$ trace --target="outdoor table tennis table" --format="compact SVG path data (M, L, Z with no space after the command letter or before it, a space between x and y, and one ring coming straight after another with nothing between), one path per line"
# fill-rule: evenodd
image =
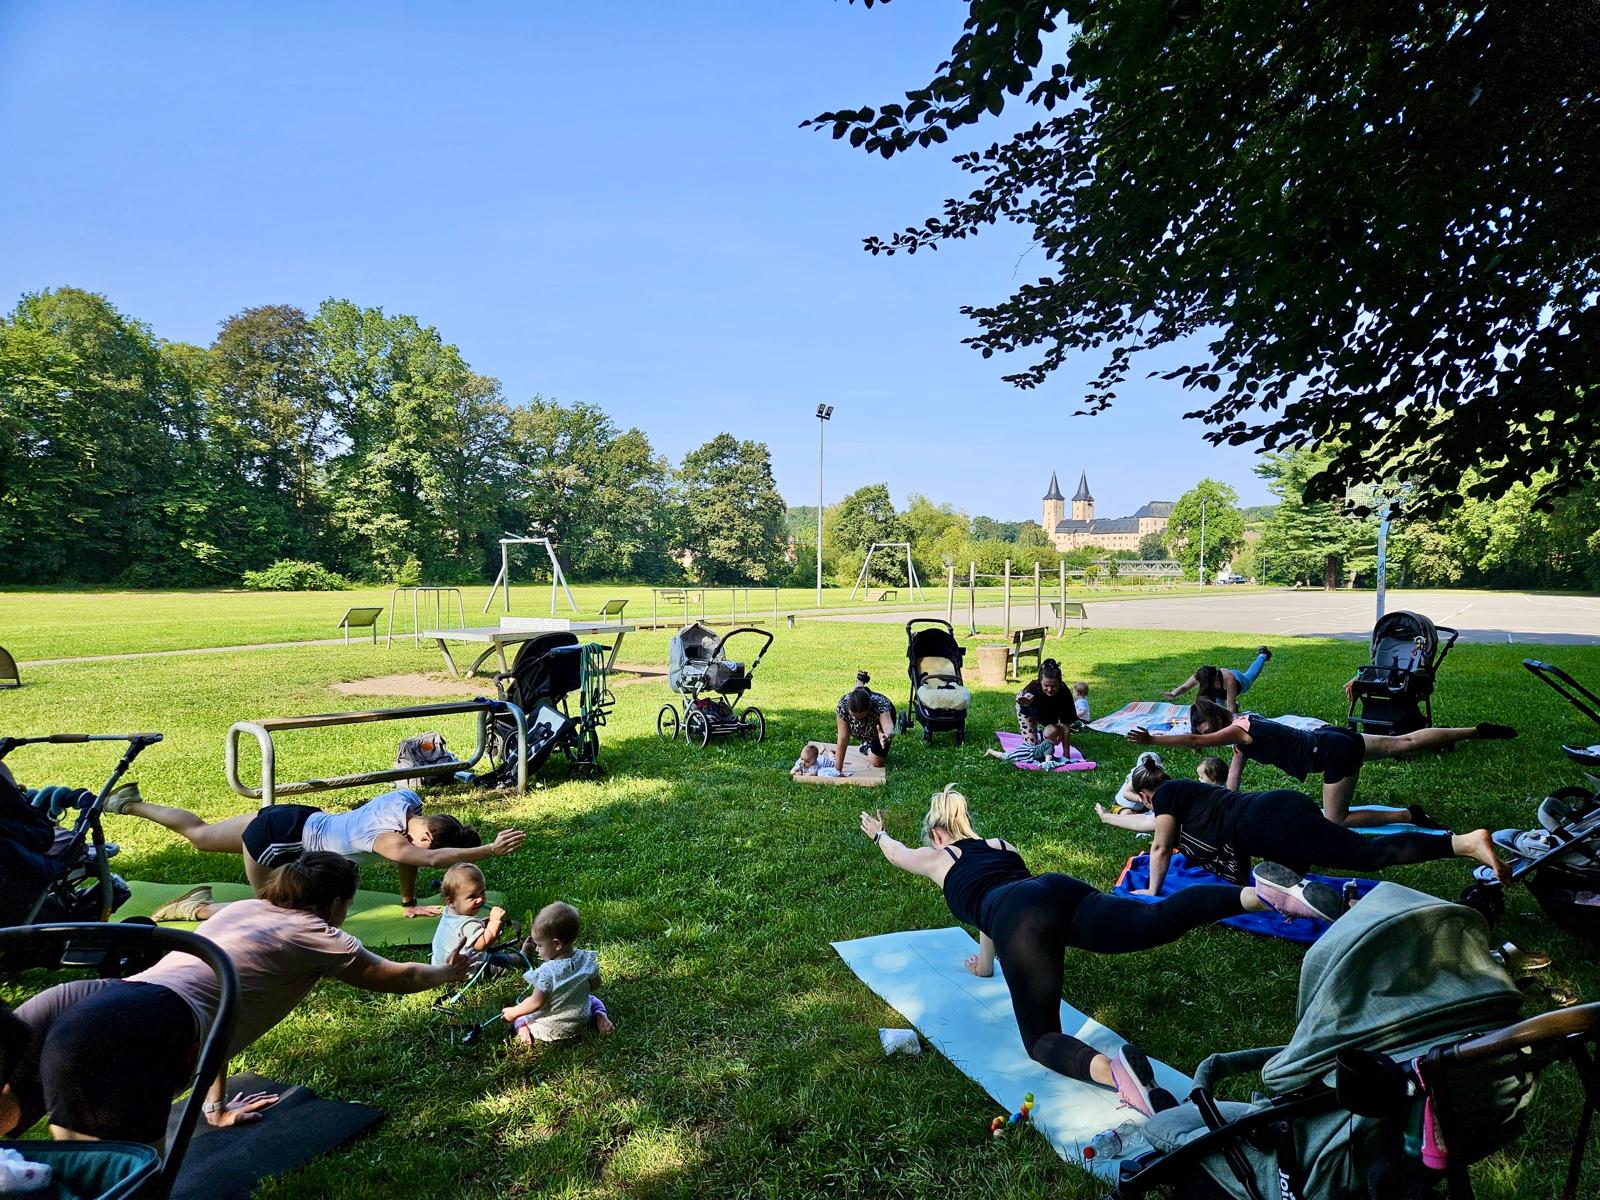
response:
M529 641L551 632L570 632L577 635L616 635L608 652L607 673L613 671L625 635L633 626L612 622L567 620L563 618L506 618L511 623L493 627L426 630L421 636L435 640L452 675L476 675L489 658L497 658L501 674L510 671L504 647ZM486 646L464 673L459 668L450 650L450 642L477 644Z

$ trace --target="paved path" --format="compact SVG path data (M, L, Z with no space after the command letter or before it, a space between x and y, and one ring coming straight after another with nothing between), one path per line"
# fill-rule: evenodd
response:
M1119 600L1086 598L1091 628L1197 630L1277 636L1326 636L1366 640L1375 619L1375 595L1370 592L1281 591L1232 594L1223 586L1203 596ZM1600 597L1558 596L1508 592L1390 590L1387 599L1388 610L1408 609L1426 614L1438 624L1458 628L1463 642L1572 644L1600 644ZM815 618L904 624L905 613ZM1033 604L1012 604L1012 627L1034 623ZM978 609L979 625L1003 625L1003 612L998 606ZM957 630L964 628L967 614L957 607ZM1041 624L1051 625L1050 611L1046 603Z

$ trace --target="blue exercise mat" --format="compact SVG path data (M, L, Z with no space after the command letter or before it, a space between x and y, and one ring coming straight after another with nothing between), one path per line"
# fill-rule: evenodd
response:
M1244 914L1226 919L1219 923L1253 933L1303 944L1313 944L1329 927L1329 923L1314 919L1289 920L1274 912ZM1203 884L1229 884L1226 880L1195 864L1191 864L1182 853L1174 853L1163 883L1162 896L1168 896L1187 887ZM1141 854L1129 859L1113 890L1117 894L1148 903L1157 897L1133 895L1134 889L1149 887L1149 855ZM1346 879L1308 873L1307 879L1327 883L1342 892ZM1363 896L1378 884L1377 880L1355 879L1358 896Z
M1081 1149L1098 1133L1130 1119L1142 1125L1143 1116L1121 1104L1112 1090L1054 1073L1030 1059L1023 1048L1000 962L991 978L977 978L964 968L964 960L979 948L964 928L950 928L902 932L832 944L846 964L878 995L911 1022L932 1045L983 1088L1008 1114L1017 1111L1029 1091L1036 1097L1031 1121L1064 1159L1082 1163ZM1111 1056L1127 1040L1063 1002L1061 1012L1063 1030ZM1158 1083L1179 1098L1193 1090L1191 1078L1152 1058ZM1082 1165L1106 1178L1115 1180L1121 1159L1096 1159ZM996 1110L973 1116L985 1131ZM1007 1136L1027 1136L1026 1131L1010 1130ZM1129 1152L1145 1149L1141 1139Z

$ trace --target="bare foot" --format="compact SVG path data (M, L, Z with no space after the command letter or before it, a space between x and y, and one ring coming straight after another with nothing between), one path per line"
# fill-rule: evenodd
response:
M1003 758L1004 754L1000 751L996 749L990 748L985 751L985 754L990 757L997 758Z
M1101 803L1097 802L1094 806L1095 813L1100 820L1105 823L1110 823L1109 819L1111 814L1108 811Z
M1509 868L1496 854L1491 836L1487 829L1479 829L1465 834L1453 835L1453 850L1457 856L1471 858L1484 865L1491 867L1500 883L1507 884L1512 882Z
M596 1031L602 1035L611 1035L615 1030L615 1024L606 1013L601 1012L594 1015L593 1022Z

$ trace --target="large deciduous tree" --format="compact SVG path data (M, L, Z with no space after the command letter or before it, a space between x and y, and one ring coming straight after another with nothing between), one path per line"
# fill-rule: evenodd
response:
M677 473L680 506L678 535L680 547L689 553L689 572L700 582L719 584L775 584L785 573L786 542L784 501L776 489L767 445L722 433L684 456Z
M963 32L929 84L895 104L825 113L809 122L882 157L934 144L1021 99L1039 118L1007 141L955 157L977 185L924 223L866 243L873 253L913 252L1013 222L1032 237L1049 269L999 302L965 307L981 330L966 341L985 355L1032 352L1032 361L1006 378L1036 388L1073 354L1095 352L1105 361L1084 402L1089 413L1109 406L1141 353L1176 342L1186 362L1167 376L1212 397L1194 411L1214 442L1328 449L1328 469L1306 483L1310 500L1341 498L1357 483L1408 477L1424 503L1442 504L1472 467L1478 495L1496 496L1556 461L1566 469L1541 478L1544 502L1600 471L1600 405L1580 398L1600 373L1600 9L1590 0L1492 0L1488 3L1173 4L1165 0L971 0Z
M1165 532L1165 542L1171 554L1182 566L1186 574L1199 579L1202 568L1207 576L1214 576L1220 567L1227 562L1243 538L1243 520L1237 506L1238 496L1232 487L1209 478L1202 480L1180 497L1173 507Z

